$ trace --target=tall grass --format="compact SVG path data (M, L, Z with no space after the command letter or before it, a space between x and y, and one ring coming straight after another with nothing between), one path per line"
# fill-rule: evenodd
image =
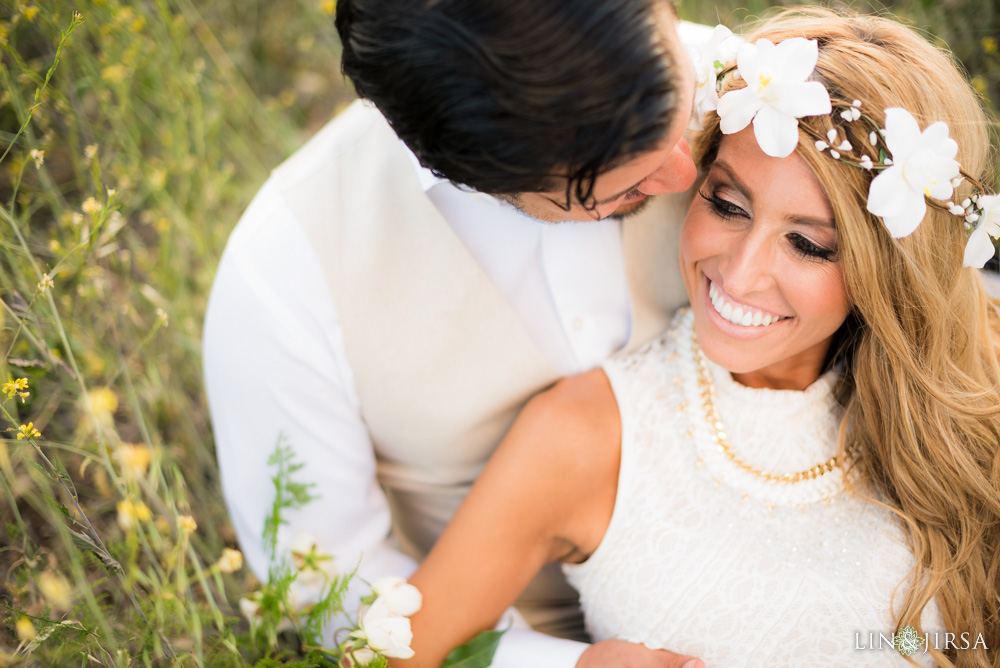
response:
M0 346L0 384L25 379L1 398L0 453L0 665L246 665L267 654L247 641L247 625L238 612L238 598L257 585L224 549L236 547L222 501L199 371L200 326L212 278L226 236L267 173L352 96L338 75L332 0L247 0L225 4L180 0L37 0L37 4L10 0L0 6ZM905 6L913 20L951 41L987 97L1000 100L997 9L990 0L946 4L927 1ZM691 18L715 23L709 4L689 2L680 9ZM764 6L753 1L738 16L763 12ZM725 20L734 10L717 10Z

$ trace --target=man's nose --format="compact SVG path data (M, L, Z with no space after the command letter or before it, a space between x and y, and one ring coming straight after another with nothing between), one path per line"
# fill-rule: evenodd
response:
M690 148L686 140L682 138L666 157L660 167L647 178L638 188L640 192L649 195L655 195L687 191L692 186L696 177L696 169L691 156Z

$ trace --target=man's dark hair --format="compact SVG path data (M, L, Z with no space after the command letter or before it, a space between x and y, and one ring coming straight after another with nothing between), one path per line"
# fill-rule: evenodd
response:
M603 172L640 153L654 149L667 133L678 100L674 62L661 34L661 12L675 11L667 0L337 0L336 24L343 46L342 68L360 96L372 101L424 166L446 179L491 194L546 191L566 187L567 209L573 196L582 203L591 202L594 179Z

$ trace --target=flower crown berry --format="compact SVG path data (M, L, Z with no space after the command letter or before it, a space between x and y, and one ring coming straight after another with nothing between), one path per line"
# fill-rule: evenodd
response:
M981 267L996 254L991 237L1000 239L1000 195L986 193L981 183L962 171L955 157L959 149L944 122L934 122L922 131L914 117L904 108L886 108L884 129L862 110L862 101L834 105L824 84L810 80L818 59L818 42L796 37L774 44L765 38L749 44L719 25L702 51L692 54L696 70L696 95L692 128L700 129L703 114L716 110L723 134L735 134L752 123L755 137L764 154L781 158L791 154L799 142L798 118L827 115L837 112L844 121L870 123L869 142L878 149L879 156L857 155L848 140L838 141L838 131L830 128L826 137L815 142L817 149L842 162L877 173L870 186L866 210L881 218L892 237L899 238L911 234L925 218L928 204L962 218L969 236L964 255L964 267ZM965 179L972 183L974 194L957 204L952 199L955 190ZM719 96L724 78L729 75L745 80L746 86Z

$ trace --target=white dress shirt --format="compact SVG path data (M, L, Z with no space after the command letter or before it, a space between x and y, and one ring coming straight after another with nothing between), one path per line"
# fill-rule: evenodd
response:
M279 550L285 549L299 530L314 534L320 551L333 554L344 573L359 567L346 603L356 602L368 583L383 575L410 575L417 565L393 546L388 505L375 477L375 451L363 420L337 316L321 267L301 226L271 180L258 193L231 236L220 263L207 309L203 345L205 378L225 499L236 534L250 568L264 581L269 567L261 533L273 500L272 470L266 463L278 443L256 437L257 433L282 433L304 466L293 479L311 484L315 499L302 508L283 513L288 523L279 530ZM461 190L418 166L414 160L424 190L518 316L552 367L568 375L594 368L628 341L630 313L622 253L620 222L612 220L563 224L540 223L493 197ZM505 635L493 663L498 668L573 668L588 645L543 635L524 628L514 628ZM682 24L682 41L707 40L707 27Z

